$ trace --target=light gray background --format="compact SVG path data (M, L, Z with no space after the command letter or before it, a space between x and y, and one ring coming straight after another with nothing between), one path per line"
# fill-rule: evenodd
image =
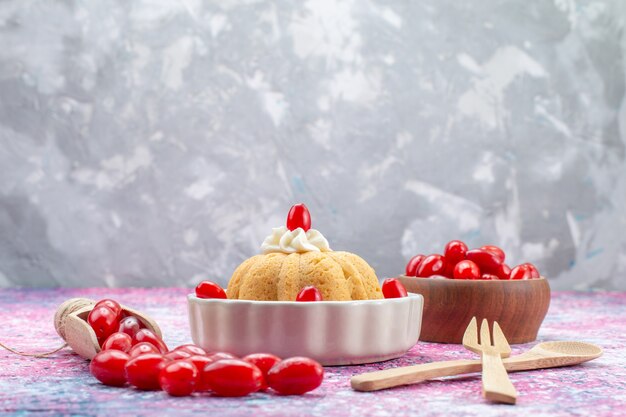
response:
M272 226L281 225L291 204L302 201L311 209L314 225L326 235L333 248L354 251L370 262L381 278L400 273L411 254L439 252L448 239L460 238L475 246L493 242L506 250L511 264L530 260L560 289L626 289L626 113L625 104L626 2L557 0L285 1L12 1L0 2L0 286L190 286L204 278L226 283L237 264L255 253Z

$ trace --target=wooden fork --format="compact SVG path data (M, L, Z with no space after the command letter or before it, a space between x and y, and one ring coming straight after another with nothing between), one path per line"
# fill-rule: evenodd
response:
M478 329L476 317L473 317L464 333L463 344L468 350L482 355L482 375L483 395L486 399L491 401L512 404L516 404L517 393L509 378L506 370L502 361L502 357L510 357L511 349L497 322L493 321L493 343L492 345L488 321L483 319L480 331L480 342L478 338Z

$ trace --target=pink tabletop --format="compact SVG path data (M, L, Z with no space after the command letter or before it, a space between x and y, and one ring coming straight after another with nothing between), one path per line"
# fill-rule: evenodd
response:
M535 417L546 416L626 416L626 293L596 292L554 292L550 310L539 335L540 340L579 340L597 344L606 351L601 358L579 366L510 374L519 393L518 404L514 406L488 404L482 399L480 376L476 374L427 382L405 387L372 393L361 393L350 390L349 380L352 375L374 370L435 361L475 357L461 346L420 342L400 359L371 365L327 368L325 381L320 388L304 396L284 397L260 392L244 398L220 398L204 395L174 399L161 392L142 392L127 388L111 388L100 384L88 373L88 362L66 349L46 359L24 358L0 349L0 415L101 415L105 416L128 415L153 416L199 414L210 416L316 416L325 417L368 416L395 417L403 415L488 416L523 415ZM22 351L41 351L58 346L61 341L54 331L52 317L57 306L66 299L79 296L95 299L110 297L145 312L157 320L163 331L165 340L171 347L191 342L187 322L185 296L190 290L175 288L154 289L74 289L52 290L17 289L0 290L0 341ZM530 348L532 344L513 346L514 355Z

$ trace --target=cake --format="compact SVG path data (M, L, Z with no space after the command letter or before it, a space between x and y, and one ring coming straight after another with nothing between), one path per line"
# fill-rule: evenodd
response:
M360 257L350 252L334 251L330 248L328 242L318 230L310 228L310 216L306 206L300 204L292 207L287 220L287 226L274 228L272 232L264 241L261 247L262 253L246 260L236 268L228 284L227 293L229 299L269 301L295 301L298 294L304 287L313 286L321 293L323 301L342 301L376 299L383 299L383 294L374 270Z

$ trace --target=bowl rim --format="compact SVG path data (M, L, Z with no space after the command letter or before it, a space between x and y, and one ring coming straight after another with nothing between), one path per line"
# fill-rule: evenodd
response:
M287 301L268 301L252 300L230 299L208 298L202 298L198 297L193 293L189 293L187 296L188 301L204 304L220 304L243 305L285 306L290 306L300 308L310 308L318 305L333 306L346 306L365 305L388 304L393 303L400 304L419 300L423 301L423 294L408 292L407 297L384 299L353 300L347 301L337 301L333 300L309 302Z
M502 279L494 280L470 279L457 279L449 278L441 276L421 277L409 276L403 274L396 277L398 278L409 279L414 279L419 281L417 282L430 281L442 282L461 283L469 283L474 284L491 282L496 283L505 283L509 282L511 283L515 282L526 283L548 281L543 275L538 278L517 280L506 280Z

